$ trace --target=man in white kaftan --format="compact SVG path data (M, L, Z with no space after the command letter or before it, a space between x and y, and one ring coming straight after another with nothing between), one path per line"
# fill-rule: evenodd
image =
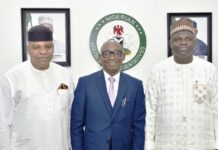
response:
M31 46L29 48L30 60L17 65L6 73L2 82L0 93L1 94L0 101L0 149L3 150L67 150L71 149L69 129L70 112L74 89L72 76L68 70L58 65L51 62L53 51L52 37L48 36L44 39L43 37L49 33L44 33L47 29L36 26L36 30L33 31L36 36L29 35L29 41L33 42L28 44ZM38 32L43 32L43 33L38 36Z
M146 150L213 150L218 148L218 77L216 67L212 64L198 57L192 56L192 50L194 46L195 36L195 31L185 27L190 26L189 21L185 19L178 21L177 27L173 27L178 29L175 33L171 28L171 46L174 55L154 66L151 72L150 78L148 79L146 108L147 112L146 125Z

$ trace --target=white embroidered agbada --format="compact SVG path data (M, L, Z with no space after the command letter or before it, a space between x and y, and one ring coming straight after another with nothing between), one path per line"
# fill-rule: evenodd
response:
M215 66L208 62L200 58L194 57L192 62L188 64L176 64L172 55L171 57L161 62L154 67L148 81L146 105L147 114L146 121L146 141L145 150L213 150L218 147L218 122L218 78Z
M71 147L69 131L69 119L74 87L72 77L68 70L54 63L50 63L49 69L44 71L39 71L32 67L30 61L27 61L18 65L5 74L5 77L2 83L1 90L0 105L0 149L3 150L67 150ZM67 85L69 89L57 89L62 83Z

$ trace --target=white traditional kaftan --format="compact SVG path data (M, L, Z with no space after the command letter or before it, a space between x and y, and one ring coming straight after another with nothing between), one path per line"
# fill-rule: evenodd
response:
M170 58L157 64L152 70L151 76L148 81L146 105L147 116L146 119L146 141L145 150L213 150L218 147L218 78L215 66L208 62L200 58L194 57L192 62L188 64L176 64L172 55Z
M68 70L54 63L50 63L50 66L48 70L40 71L32 67L30 61L27 61L18 65L5 74L5 77L2 83L0 94L1 94L0 101L0 149L3 150L69 150L71 146L70 142L69 127L69 119L74 87L72 77ZM69 89L57 89L62 83L67 85Z

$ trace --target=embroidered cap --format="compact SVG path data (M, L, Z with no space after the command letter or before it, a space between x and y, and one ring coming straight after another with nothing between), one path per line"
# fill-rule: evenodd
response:
M178 20L173 22L172 23L170 27L170 35L171 35L179 31L186 30L192 32L193 34L197 34L197 26L196 22L195 22L188 18L182 18Z
M28 41L51 41L53 40L52 31L48 28L44 26L40 25L36 25L38 26L34 26L31 28L30 29L28 32Z

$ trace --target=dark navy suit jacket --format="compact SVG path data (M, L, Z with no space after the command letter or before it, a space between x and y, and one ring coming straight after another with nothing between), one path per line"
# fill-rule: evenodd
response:
M105 80L103 70L101 70L90 75L83 77L79 79L77 87L75 91L71 114L71 143L74 150L108 150L111 143L112 147L112 150L144 150L144 145L145 135L144 131L145 123L145 97L143 89L142 81L141 81L126 74L121 72L120 77L118 92L115 104L112 109L109 98L107 93Z

